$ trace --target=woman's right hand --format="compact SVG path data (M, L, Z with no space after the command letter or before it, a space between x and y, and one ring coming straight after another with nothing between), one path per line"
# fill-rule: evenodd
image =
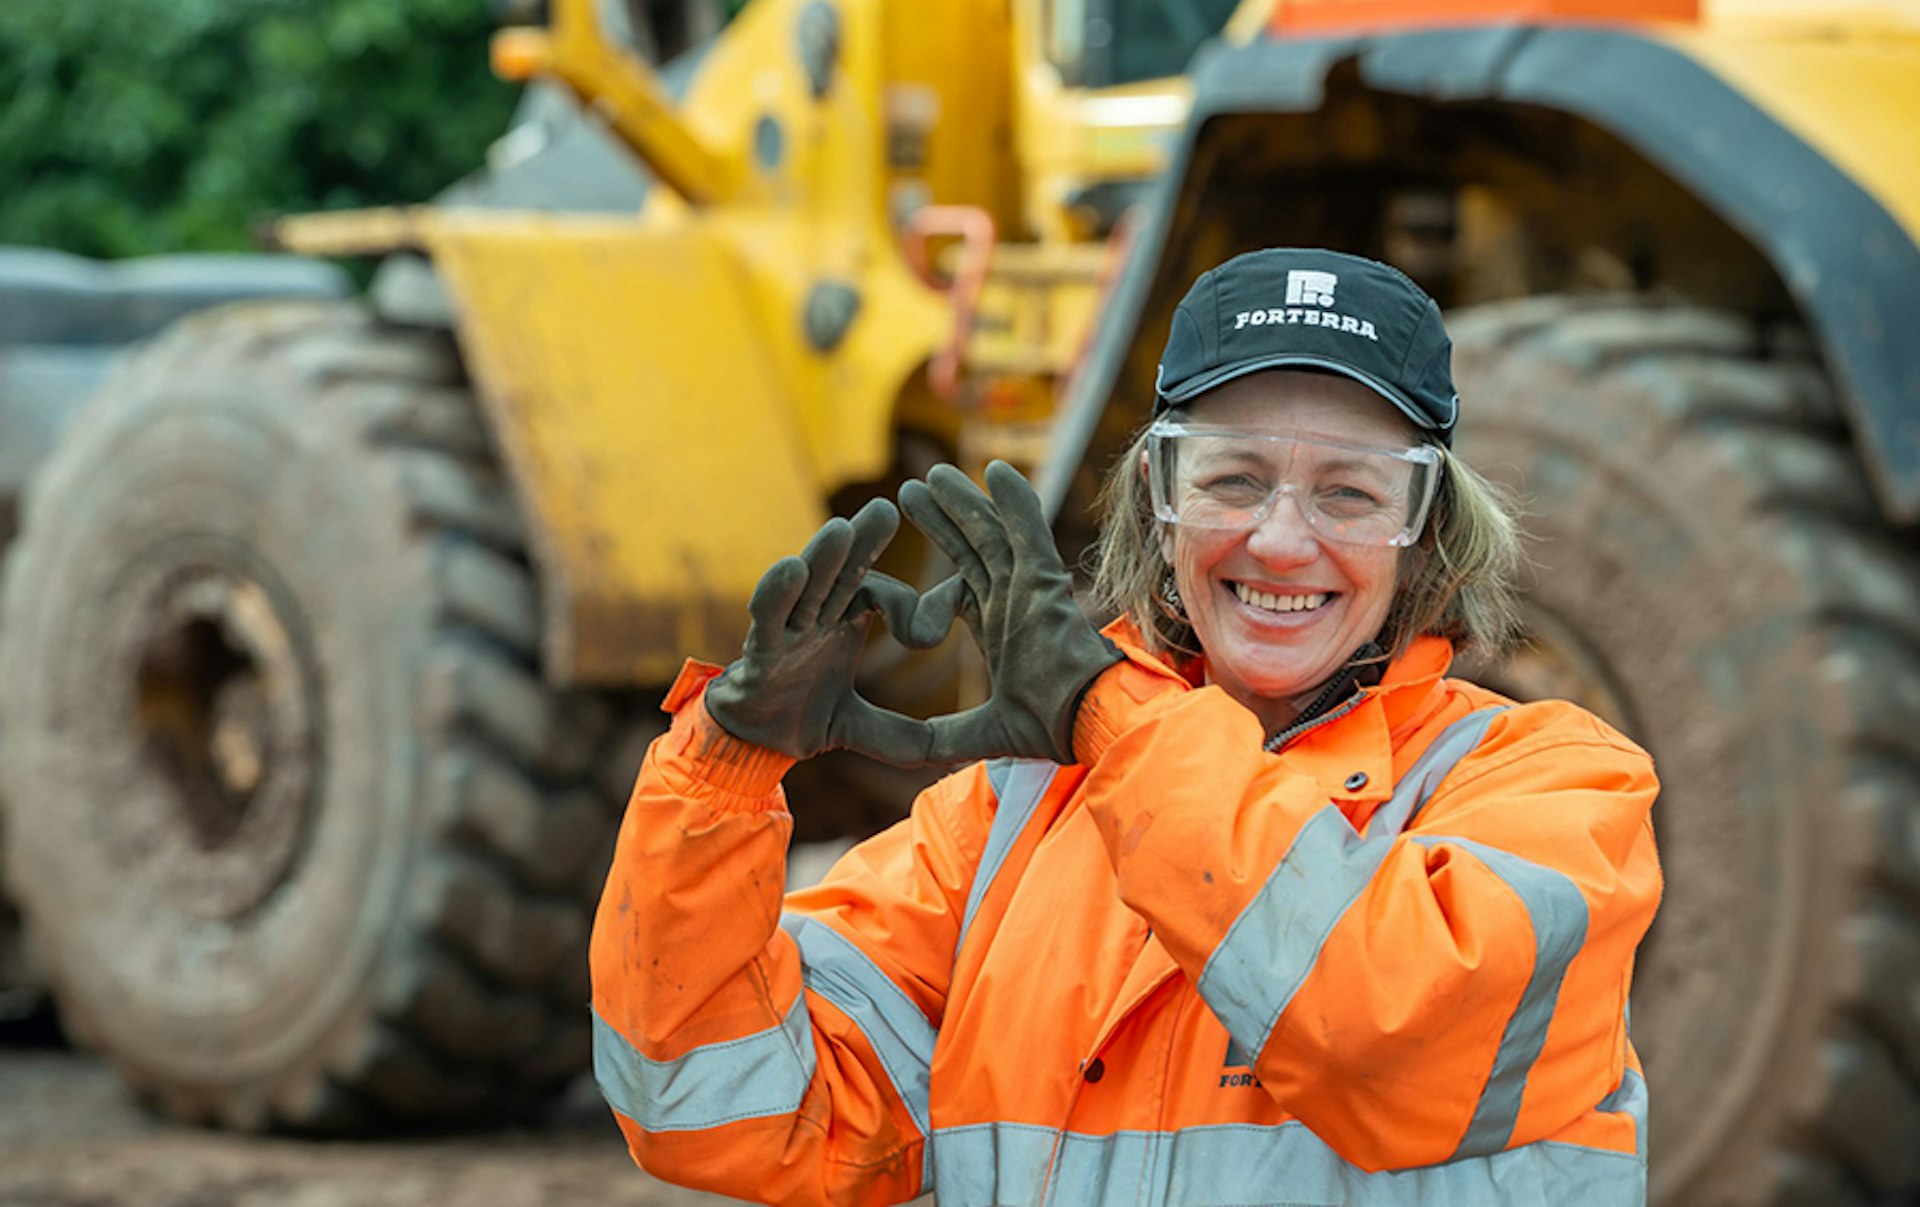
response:
M897 765L914 766L924 763L929 743L928 723L877 707L856 692L853 677L872 611L881 610L902 640L910 638L920 600L910 587L869 571L899 527L899 512L886 499L874 499L849 520L834 518L822 527L800 555L775 562L756 587L749 604L751 622L742 653L706 690L707 713L732 736L800 760L830 749L850 748Z

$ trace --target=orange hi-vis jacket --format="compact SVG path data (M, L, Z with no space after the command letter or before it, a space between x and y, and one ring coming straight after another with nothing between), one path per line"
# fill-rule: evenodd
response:
M692 664L668 700L675 724L648 752L627 812L592 938L596 1076L640 1165L668 1180L762 1202L897 1203L932 1189L942 1207L994 1204L1256 1205L1633 1204L1644 1203L1646 1092L1624 1021L1634 954L1662 890L1649 815L1657 784L1647 755L1590 714L1561 701L1518 704L1444 674L1452 654L1444 640L1420 638L1374 686L1270 754L1253 713L1142 652L1119 624L1108 629L1129 656L1094 681L1076 719L1076 767L1013 759L967 767L925 791L907 819L850 851L820 886L782 897L790 817L778 782L791 760L732 738L706 715L701 692L715 669Z

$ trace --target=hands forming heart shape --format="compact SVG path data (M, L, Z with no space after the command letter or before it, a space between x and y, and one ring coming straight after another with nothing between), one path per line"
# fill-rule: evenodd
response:
M923 594L871 568L899 527L899 511L885 499L872 500L850 520L836 518L825 524L799 556L780 559L763 577L749 602L751 623L742 654L707 690L709 715L734 736L797 758L846 748L904 768L1014 755L1071 764L1074 714L1088 684L1122 655L1084 618L1037 496L1022 474L1000 461L986 470L990 497L955 467L943 465L900 489L900 508L955 563L959 572ZM987 660L992 686L988 701L963 712L922 720L878 707L857 694L853 673L871 615L877 612L903 646L924 650L944 640L957 616L964 619Z

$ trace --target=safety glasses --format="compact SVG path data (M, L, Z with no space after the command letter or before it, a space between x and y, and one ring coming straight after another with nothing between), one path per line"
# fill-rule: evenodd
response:
M1192 425L1162 419L1149 428L1148 455L1150 488L1155 516L1164 522L1201 529L1248 528L1268 518L1281 495L1289 495L1312 530L1329 540L1361 545L1409 547L1420 536L1441 476L1441 452L1429 444L1397 451L1227 428Z

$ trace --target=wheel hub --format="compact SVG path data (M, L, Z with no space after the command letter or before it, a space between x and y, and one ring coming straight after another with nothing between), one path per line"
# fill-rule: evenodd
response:
M130 652L134 735L149 791L128 812L127 824L145 831L135 849L144 848L143 873L158 878L164 898L183 913L207 919L236 920L263 902L293 872L311 811L314 736L311 675L269 590L256 576L218 565L176 566L154 581L132 637Z

